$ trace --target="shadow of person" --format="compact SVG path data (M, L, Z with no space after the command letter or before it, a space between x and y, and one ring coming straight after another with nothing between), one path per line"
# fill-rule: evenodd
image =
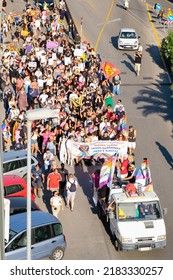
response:
M51 207L50 204L50 199L52 196L52 192L48 190L45 188L43 190L43 194L42 198L43 202L44 203L46 207L48 212L51 213L52 213Z
M165 158L167 162L170 166L170 170L173 170L173 158L166 148L157 141L155 142L161 152Z
M125 53L122 55L126 55L130 62L133 64L135 63L135 61L133 57L127 53Z
M134 68L135 67L130 64L132 63L130 63L125 60L120 62L123 63L124 63L127 68L133 73L136 73Z

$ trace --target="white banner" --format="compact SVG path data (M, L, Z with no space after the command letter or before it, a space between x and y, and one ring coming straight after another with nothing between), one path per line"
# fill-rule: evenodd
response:
M88 158L93 157L98 158L98 157L102 158L106 158L110 156L112 156L116 154L120 156L125 155L127 154L128 144L128 142L126 141L104 141L100 140L98 141L87 143L83 143L73 142L73 145L74 149L72 149L72 154L80 157L81 158ZM78 151L78 153L75 152Z

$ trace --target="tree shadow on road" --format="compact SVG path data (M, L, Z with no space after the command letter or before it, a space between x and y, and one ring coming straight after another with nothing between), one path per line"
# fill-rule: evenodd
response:
M123 63L132 73L136 73L134 67L135 66L131 66L133 65L129 62L125 60L120 62Z
M163 61L162 61L159 49L157 45L152 45L146 44L147 47L146 47L145 51L149 53L149 54L153 60L153 62L157 64L159 67L163 69L164 68Z
M169 85L164 84L164 79L162 84L161 80L158 80L153 89L153 84L145 86L144 88L139 91L139 95L132 100L136 104L140 104L142 105L137 108L138 109L143 111L143 116L146 117L152 114L156 114L162 117L165 121L171 121L172 125L173 123L173 101L171 97L171 91L169 87Z
M173 158L171 154L170 154L166 148L157 141L155 142L158 147L160 151L163 155L167 162L170 166L170 169L173 170Z

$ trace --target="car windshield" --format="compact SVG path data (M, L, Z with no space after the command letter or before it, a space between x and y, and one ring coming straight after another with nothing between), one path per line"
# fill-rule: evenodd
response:
M9 232L9 241L18 233L10 229Z
M162 215L161 213L160 206L158 201L150 202L144 202L120 203L118 206L118 217L119 221L126 221L133 220L138 221L142 219L147 220L153 220L160 219Z
M135 32L123 32L120 34L120 38L125 38L132 39L136 39L137 37Z

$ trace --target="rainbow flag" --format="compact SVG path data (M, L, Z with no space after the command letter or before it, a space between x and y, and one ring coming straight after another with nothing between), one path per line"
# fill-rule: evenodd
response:
M141 162L141 167L139 168L138 166L136 174L136 178L135 182L141 184L142 186L146 186L150 184L152 182L151 178L151 174L149 166L149 163L147 159L144 159L142 163Z
M103 163L102 168L101 166L100 177L99 184L99 188L101 188L105 185L107 185L110 189L112 182L115 169L116 157L117 156L112 156L114 157L111 157Z

